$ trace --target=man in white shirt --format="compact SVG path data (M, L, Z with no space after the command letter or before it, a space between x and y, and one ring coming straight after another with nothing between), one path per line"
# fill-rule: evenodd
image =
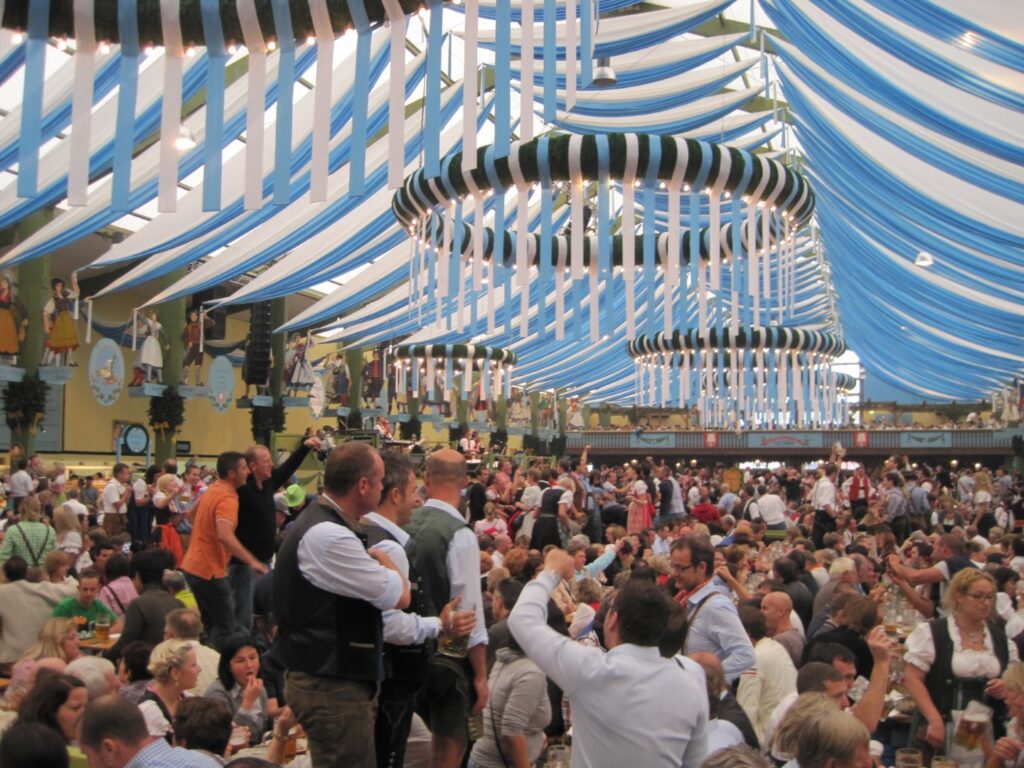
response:
M815 515L812 533L812 539L816 549L824 548L823 538L825 534L836 530L835 520L839 512L837 493L835 482L837 473L836 463L830 462L825 465L821 476L816 482L812 491L811 502Z
M428 714L428 724L432 733L432 765L436 768L459 768L468 743L467 719L471 712L483 712L488 695L486 646L488 639L483 610L480 570L480 552L477 537L457 508L467 480L465 459L458 451L443 449L430 454L425 462L424 483L428 498L423 507L416 510L407 531L412 538L407 547L410 563L419 575L428 609L437 616L453 598L462 598L458 612L473 612L477 618L468 639L468 649L464 660L435 656L423 697Z
M416 589L412 590L413 601L407 610L390 609L383 613L386 678L381 685L375 727L375 749L379 766L402 765L417 699L429 660L425 643L438 637L444 628L453 627L452 635L467 637L476 624L475 614L456 611L462 597L456 597L445 605L439 616L420 615L418 576L411 572L405 548L410 537L402 528L411 522L413 510L418 503L416 476L411 464L403 454L387 451L384 455L384 476L381 500L376 511L368 513L362 519L371 551L384 551Z
M773 481L765 493L761 494L756 503L756 516L763 520L769 530L786 530L786 505L778 493L779 489L778 484Z
M750 720L759 739L763 741L766 728L776 707L785 697L796 692L797 671L786 648L768 636L764 618L760 610L751 606L740 606L739 611L740 619L753 645L757 661L755 666L741 675L736 697Z
M645 768L697 768L707 756L708 701L706 691L700 690L692 675L674 661L660 656L657 643L667 628L670 609L667 597L653 583L635 578L616 593L604 623L604 638L608 651L576 643L547 626L547 607L551 593L563 580L572 578L573 560L566 552L553 548L546 557L544 572L525 586L508 620L511 632L528 657L537 664L571 701L574 768L635 765L640 755Z
M27 562L19 556L13 556L2 565L6 583L0 585L0 667L9 672L8 666L19 660L24 653L36 640L41 629L59 602L75 594L75 587L47 582L31 583L26 580Z
M121 463L116 463L113 468L111 478L104 489L101 499L101 518L100 522L107 534L112 537L124 532L127 527L126 517L127 511L127 505L132 489L127 483L130 476L130 471L128 465Z
M18 469L9 477L10 495L14 502L14 508L17 509L17 503L34 492L35 483L27 470L28 462L24 459L20 459L17 463Z

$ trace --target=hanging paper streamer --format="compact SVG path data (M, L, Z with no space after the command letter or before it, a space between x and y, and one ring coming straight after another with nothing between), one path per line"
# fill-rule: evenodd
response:
M609 184L610 162L611 162L608 136L599 133L595 138L598 164L597 217L597 247L596 270L592 270L591 291L591 314L596 318L600 301L597 281L599 277L601 285L610 285L612 274L611 218ZM604 303L605 311L603 319L604 333L610 333L614 319L612 315L612 301L606 299ZM595 260L592 252L591 263ZM594 332L595 340L598 334Z
M317 48L316 80L314 98L314 118L310 178L310 194L312 202L320 202L327 199L328 156L330 136L331 101L333 70L334 35L326 0L309 0L310 15L314 26ZM357 88L365 81L356 80ZM358 96L353 101L361 100Z
M263 162L265 129L264 124L264 103L266 88L266 45L259 23L254 0L236 0L239 20L248 54L246 125L244 208L249 211L262 207L264 171Z
M365 161L367 138L368 98L355 98L353 102L351 138L351 151L349 163L349 195L354 198L362 197L365 189ZM347 6L357 34L355 83L361 84L369 82L371 29L363 0L347 0Z
M546 321L546 296L552 280L551 247L551 239L553 232L553 200L548 155L549 137L546 133L538 141L538 174L540 182L541 206L541 223L539 263L539 284L537 292L537 303L538 331L540 335L544 336ZM560 281L561 277L557 276L555 281Z
M45 56L48 34L50 1L46 0L35 0L28 5L28 38L25 62L25 82L32 85L24 89L23 97L21 130L19 138L17 191L19 197L33 198L37 195L39 154L42 130L43 84L45 80Z
M402 184L404 169L404 137L401 128L404 124L405 43L406 21L405 13L397 0L382 0L391 29L390 44L389 111L388 127L388 189L398 189Z
M86 299L87 305L86 311L87 317L87 323L85 339L86 344L91 344L92 338L93 316L93 301L90 299Z
M572 280L580 280L584 275L583 253L584 231L584 224L583 179L581 165L582 136L578 134L571 134L568 153L569 165L570 189L571 245L570 249Z
M476 168L477 156L477 126L476 121L477 111L476 107L478 95L477 90L477 44L479 23L478 14L478 0L466 0L464 17L465 23L463 54L464 63L463 92L463 134L462 141L463 147L462 166L463 170L472 170Z
M179 157L178 142L181 131L182 83L184 56L179 9L179 0L161 0L160 4L164 51L164 75L163 80L158 191L158 212L174 212L177 207Z
M70 141L70 156L68 174L68 205L73 206L82 206L86 204L89 175L90 141L96 45L93 0L75 0L73 10L76 41L75 68L72 107L72 117Z
M638 143L635 135L627 134L625 158L622 185L622 232L624 236L622 240L622 272L625 288L626 328L627 338L631 340L636 337L635 306L636 297L635 292L635 187L638 156Z
M543 39L544 59L543 63L544 79L543 91L544 113L544 121L549 124L554 122L557 117L556 22L556 0L544 0ZM571 20L567 11L566 22L567 31Z
M565 110L570 113L575 107L577 86L577 11L576 0L566 0L565 23L565 67L566 87Z
M511 0L497 0L495 20L495 61L494 68L495 138L494 142L495 156L500 158L507 156L511 139L511 88L510 84L511 72Z
M520 139L527 142L533 138L534 83L534 0L521 0L520 4L521 18L520 22L521 30L520 121Z
M203 211L218 211L221 207L222 171L222 156L225 82L227 55L220 16L220 0L201 0L200 5L203 30L208 55L206 99L206 129L204 145L203 205Z
M440 135L441 129L440 120L441 60L443 49L443 14L441 0L428 0L429 24L428 28L426 89L424 111L423 149L424 155L424 173L429 176L436 176L440 174ZM399 131L403 123L396 123L393 130ZM470 108L470 113L476 113Z
M290 175L295 69L295 46L289 0L271 0L274 22L277 35L279 50L278 90L273 183L273 201L275 205L286 205L290 203Z
M581 84L583 88L589 87L593 79L593 53L594 0L580 0L580 64Z
M136 3L131 0L118 4L118 26L121 49L121 61L114 147L111 209L118 212L131 211L130 194L132 155L134 147L134 127L137 96L139 58L140 54ZM49 3L45 0L40 5Z

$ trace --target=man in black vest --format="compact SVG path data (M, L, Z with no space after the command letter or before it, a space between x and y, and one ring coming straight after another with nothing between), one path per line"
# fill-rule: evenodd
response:
M373 734L378 686L384 676L382 611L410 605L410 586L393 561L379 549L368 553L359 520L379 505L384 467L379 454L365 443L349 442L335 449L327 459L323 480L325 493L305 509L279 550L273 588L273 602L279 628L273 654L287 670L285 678L286 699L308 735L313 764L320 768L376 768Z
M412 600L408 609L386 611L383 616L386 678L381 687L375 730L376 757L379 768L402 766L418 693L428 678L432 645L444 628L453 627L455 636L467 637L475 626L475 615L467 612L456 613L461 597L456 597L445 605L439 616L430 615L422 596L418 575L409 565L405 549L410 537L402 528L411 522L413 510L418 501L415 473L409 460L402 454L390 451L383 454L384 468L383 490L377 511L364 515L363 522L371 552L378 549L386 553L409 580Z
M458 510L462 490L466 484L466 464L463 456L450 448L432 453L426 460L424 479L428 499L425 505L416 511L407 530L411 537L407 547L411 566L417 571L430 612L436 616L453 598L462 597L460 611L475 611L475 624L469 636L469 648L465 660L438 655L434 657L422 700L425 718L432 734L432 768L459 768L468 742L467 720L471 711L482 712L488 696L486 647L488 637L484 619L481 591L479 546L475 535Z

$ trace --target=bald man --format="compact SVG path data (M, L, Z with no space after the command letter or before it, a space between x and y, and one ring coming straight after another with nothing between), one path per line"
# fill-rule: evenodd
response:
M791 622L793 607L792 600L786 592L770 592L762 598L761 611L764 617L769 636L784 647L793 661L795 667L799 667L805 644L805 637Z
M423 695L427 708L427 724L432 734L432 767L437 768L459 768L468 743L467 719L471 712L482 712L488 697L486 648L488 635L484 620L480 575L480 557L478 539L459 510L462 492L467 482L465 457L456 451L445 449L431 454L425 461L424 481L427 497L425 505L414 511L412 521L406 529L411 538L407 545L410 562L420 577L428 615L438 616L446 604L458 597L463 598L458 610L476 612L476 624L468 639L469 648L465 659L435 656Z

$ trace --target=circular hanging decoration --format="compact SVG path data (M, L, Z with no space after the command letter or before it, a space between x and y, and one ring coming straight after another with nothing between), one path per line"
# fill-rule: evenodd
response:
M208 374L210 396L214 409L218 412L226 412L232 403L235 387L235 373L234 368L226 356L217 356L212 362Z
M703 428L817 428L846 422L846 405L841 396L840 375L829 366L846 350L844 341L832 332L799 327L726 326L722 328L710 327L703 335L696 329L638 337L625 346L636 365L637 404L648 406L697 408Z
M470 358L475 361L488 360L511 366L517 364L517 357L514 351L502 348L480 345L454 344L402 344L393 348L393 354L400 359L407 359L411 358L462 361Z
M123 353L119 344L108 338L102 338L93 346L89 360L89 383L91 392L99 404L105 406L110 406L117 400L123 389L125 381L125 366Z
M627 351L633 359L649 355L679 351L701 349L744 349L748 350L771 349L814 353L833 357L837 357L847 351L844 341L833 333L811 329L782 327L741 327L737 329L727 326L721 329L709 328L706 336L701 336L698 329L690 329L686 332L674 331L670 337L660 333L653 337L641 336L627 343Z
M845 394L853 391L856 386L857 380L855 376L843 373L836 373L836 387L837 391Z
M441 176L428 177L421 168L409 176L394 196L392 205L395 215L406 228L414 228L417 220L432 212L439 212L455 199L544 182L576 182L594 180L605 173L611 178L631 184L648 179L658 182L679 182L685 191L703 175L708 189L734 194L747 195L750 202L780 207L784 216L799 226L808 220L814 207L814 195L809 184L802 176L776 161L731 147L679 137L644 134L610 133L600 137L595 135L550 134L524 143L514 143L508 157L495 157L493 147L479 147L475 170L462 170L462 153L455 153L443 162ZM608 156L607 170L599 168L599 154ZM652 157L658 157L658 166L654 167ZM598 142L607 147L599 153Z
M137 0L139 40L152 45L164 45L160 0ZM186 45L206 45L200 0L180 0L181 37ZM74 38L74 0L50 0L49 37ZM95 5L94 18L96 39L119 43L118 2L102 2ZM292 35L296 43L302 43L316 34L308 0L285 0L291 19ZM219 14L225 40L244 41L236 0L219 0ZM334 35L344 34L353 24L349 2L327 2L326 7ZM27 29L30 3L8 3L2 22L5 28L22 31ZM256 2L260 28L266 41L281 40L269 2ZM362 0L368 22L375 25L388 20L383 0ZM395 0L407 16L428 6L423 0Z

